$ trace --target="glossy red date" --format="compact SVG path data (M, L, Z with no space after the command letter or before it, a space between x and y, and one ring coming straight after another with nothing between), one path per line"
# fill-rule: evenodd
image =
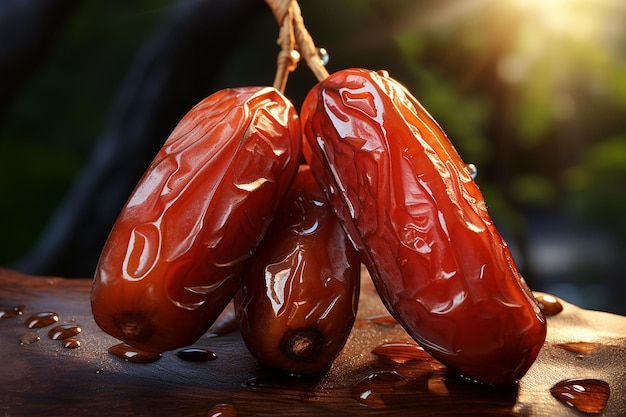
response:
M266 86L222 90L204 99L181 120L154 159L121 212L104 247L96 272L91 297L92 310L96 321L103 330L137 348L159 352L189 345L204 333L232 298L239 287L241 274L292 183L301 160L301 128L297 114L291 103L277 90Z
M546 335L545 320L515 265L509 250L489 216L482 196L461 158L437 123L405 88L386 74L360 69L347 69L334 74L316 86L305 99L301 115L305 138L304 152L313 172L368 269L387 308L422 347L456 372L479 381L498 384L515 382L524 375L539 353Z
M235 300L235 307L244 340L249 350L262 364L276 368L290 374L319 375L328 370L346 342L355 319L358 305L360 268L358 256L329 206L325 196L315 181L308 166L302 166L290 192L251 263L251 267Z

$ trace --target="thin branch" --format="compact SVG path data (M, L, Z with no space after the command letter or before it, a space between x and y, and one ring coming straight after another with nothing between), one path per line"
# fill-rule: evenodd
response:
M324 60L320 56L319 51L306 28L301 14L301 10L296 0L266 0L280 26L280 30L278 44L282 47L277 60L277 69L274 83L274 87L281 91L284 91L289 73L295 70L300 57L304 58L308 66L318 80L321 81L328 77L328 73L324 66Z

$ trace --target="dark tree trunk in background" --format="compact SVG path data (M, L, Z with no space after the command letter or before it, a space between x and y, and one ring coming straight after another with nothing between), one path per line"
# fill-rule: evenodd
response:
M16 94L33 73L45 62L46 55L62 30L67 20L79 4L79 0L60 0L52 1L30 0L2 0L0 7L0 78L0 118L2 117Z
M139 52L115 100L107 127L98 142L88 164L55 213L31 252L13 266L27 273L79 277L92 276L101 249L120 210L140 177L180 118L201 99L215 91L212 81L220 69L220 62L241 36L251 36L244 31L267 7L261 0L191 0L176 3L167 18L152 37Z

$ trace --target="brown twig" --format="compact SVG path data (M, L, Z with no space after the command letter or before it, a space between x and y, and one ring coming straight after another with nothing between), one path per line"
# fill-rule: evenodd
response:
M300 58L299 54L296 50L296 44L293 26L293 13L291 8L288 8L284 11L281 8L280 12L284 12L284 16L277 17L281 23L278 42L281 47L277 60L277 68L274 83L274 87L283 93L286 86L289 73L294 71Z
M274 82L274 87L280 91L284 91L289 73L294 71L301 56L319 81L323 80L329 75L314 43L312 38L306 28L301 14L301 10L296 0L266 0L280 26L278 43L281 47L281 51L278 55L276 76Z
M301 10L296 0L293 0L292 2L295 36L298 49L310 69L318 80L321 81L327 78L330 75L324 66L324 63L312 38L306 28L301 14Z

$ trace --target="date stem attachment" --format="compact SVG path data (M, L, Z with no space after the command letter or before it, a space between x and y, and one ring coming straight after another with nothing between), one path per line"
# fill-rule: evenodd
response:
M322 81L330 75L324 66L323 60L319 55L319 51L305 26L299 5L296 0L266 0L276 19L280 26L279 38L277 43L280 45L281 49L277 59L277 69L273 87L284 93L289 73L294 71L301 57L305 60L309 68L313 73L318 81Z

